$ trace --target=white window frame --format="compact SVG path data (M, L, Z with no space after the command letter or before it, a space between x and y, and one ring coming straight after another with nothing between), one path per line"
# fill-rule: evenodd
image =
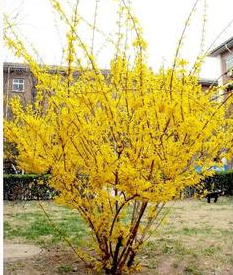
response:
M231 55L227 56L225 60L226 64L226 71L231 70L229 69L233 68L233 54L229 54Z
M23 78L14 78L12 82L12 91L15 92L20 92L18 93L24 92L24 82L25 82Z

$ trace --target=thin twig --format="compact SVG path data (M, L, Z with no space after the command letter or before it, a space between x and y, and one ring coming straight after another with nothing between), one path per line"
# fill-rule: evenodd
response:
M51 219L43 206L38 200L37 202L42 210L46 217L50 223L63 239L73 251L77 256L77 257L85 263L88 267L92 267L93 266L89 263L87 263L85 259L81 256L80 255L69 240L65 235L64 232L61 231L55 224Z

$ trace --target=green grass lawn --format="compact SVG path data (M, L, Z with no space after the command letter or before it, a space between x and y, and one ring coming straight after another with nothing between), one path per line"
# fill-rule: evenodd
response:
M151 239L143 247L139 256L142 263L142 271L138 274L163 275L169 274L174 275L192 274L195 275L209 275L211 274L228 275L232 274L232 258L233 236L232 232L233 218L232 212L233 208L233 198L221 197L216 204L209 204L204 200L187 200L175 202L174 206L165 224L161 226ZM30 243L38 245L46 249L54 250L58 247L62 250L65 245L63 240L48 220L35 200L31 202L5 202L4 209L4 234L6 242L25 243ZM64 233L71 241L76 246L87 248L89 241L91 238L89 230L79 217L76 211L57 205L52 202L42 202L45 209L49 214L56 227ZM54 264L52 269L46 274L73 274L72 267L74 263L71 259L69 260L60 261ZM12 273L12 265L6 264L6 274L20 274L19 271L24 274L27 267L23 268L22 265L17 269L18 262L14 267L17 273ZM35 265L32 259L31 266ZM35 266L34 275L37 270Z
M42 202L43 206L58 230L57 230L54 227L45 215L36 201L32 201L25 203L20 202L16 203L5 202L5 209L4 213L5 217L4 226L4 235L6 239L11 240L17 238L21 240L45 247L50 247L59 244L64 240L61 236L58 231L63 232L64 236L70 239L74 245L82 245L82 241L87 237L89 230L85 224L79 217L78 212L55 204L52 201Z

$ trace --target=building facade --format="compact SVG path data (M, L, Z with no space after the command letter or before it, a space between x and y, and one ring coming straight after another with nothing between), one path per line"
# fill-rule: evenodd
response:
M227 87L225 93L224 91L224 95L223 100L231 93L233 92L233 85L231 84L228 85L227 84L233 80L233 37L232 37L211 51L210 55L208 56L214 57L219 59L220 66L221 70L220 84L224 85L227 85ZM225 114L227 118L233 115L233 103L229 108L225 110ZM226 163L224 163L229 169L233 169L233 158L232 160L227 162L226 158L224 161Z
M221 68L221 76L220 78L221 84L225 84L232 80L233 78L233 37L232 37L226 41L211 51L209 55L211 57L215 57L219 59Z
M32 103L34 102L36 93L35 84L36 86L36 80L32 73L31 72L28 65L17 63L11 63L5 62L3 65L3 99L4 103L3 105L4 117L9 119L10 113L9 103L12 97L16 95L20 96L23 103L23 104Z
M24 106L28 103L34 103L36 96L36 88L37 80L32 73L30 69L29 65L25 64L15 63L4 62L3 67L3 95L4 93L3 100L4 118L10 118L11 114L10 113L9 103L12 97L16 95L20 97ZM61 74L65 78L67 74L67 70L65 67L49 66L49 72L51 75L57 73ZM74 72L73 77L78 80L81 74L78 70ZM106 79L109 74L109 70L100 70Z

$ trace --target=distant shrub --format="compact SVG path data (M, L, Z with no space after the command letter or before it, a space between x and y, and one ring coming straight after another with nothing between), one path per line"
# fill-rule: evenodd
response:
M229 170L231 171L221 172L219 172L215 174L216 175L210 177L206 177L204 181L203 181L205 189L208 191L223 190L225 190L225 193L228 195L233 195L233 170Z
M53 199L57 193L56 191L47 185L47 182L49 175L45 175L41 176L42 175L28 174L4 174L4 200L42 200Z
M225 191L225 195L233 195L233 170L222 172L217 172L212 176L207 177L203 180L199 186L193 187L186 187L181 195L185 198L193 197L198 196L202 196L204 193L204 191L210 192L214 191L219 190Z

